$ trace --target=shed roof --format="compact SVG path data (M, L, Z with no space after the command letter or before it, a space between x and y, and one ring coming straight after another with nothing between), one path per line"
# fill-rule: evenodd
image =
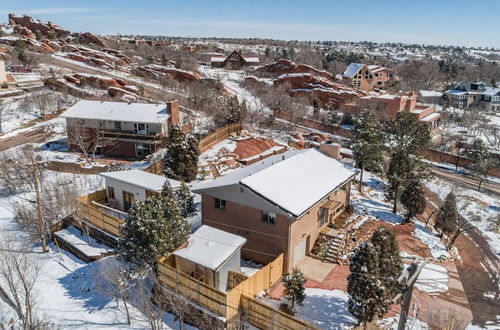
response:
M143 188L150 191L157 192L161 192L164 184L167 179L163 176L154 174L147 172L139 170L123 170L125 171L105 172L98 174L105 178L109 178L118 181L135 186ZM181 183L178 180L168 179L171 187L174 189L179 188Z
M86 100L81 100L65 112L61 117L69 118L88 119L145 123L163 123L167 119L169 115L166 104L152 104L136 103L114 102L110 102Z
M177 250L173 254L213 270L216 270L247 241L245 238L205 225L203 225L189 237L187 247Z

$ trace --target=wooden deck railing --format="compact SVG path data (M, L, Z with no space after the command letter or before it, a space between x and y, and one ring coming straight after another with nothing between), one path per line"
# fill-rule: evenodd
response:
M105 212L100 210L98 205L96 205L92 202L102 200L106 198L106 190L100 190L90 194L78 197L76 201L77 203L77 209L76 214L80 220L85 221L98 228L116 237L119 237L119 228L124 222L124 220L118 218L105 213Z
M199 145L200 152L203 152L209 149L213 146L227 138L231 133L238 132L242 130L242 123L233 123L218 129L214 132L205 137L200 140Z

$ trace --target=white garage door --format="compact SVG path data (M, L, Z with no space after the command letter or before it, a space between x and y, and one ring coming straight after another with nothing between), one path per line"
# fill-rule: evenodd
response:
M307 238L303 240L295 247L294 252L294 265L295 265L305 256L306 252L306 248Z

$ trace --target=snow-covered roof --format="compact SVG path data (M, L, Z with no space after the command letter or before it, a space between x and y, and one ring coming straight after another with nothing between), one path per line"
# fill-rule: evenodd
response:
M348 77L352 77L358 73L360 69L364 66L364 64L356 63L351 63L346 69L343 74L343 76Z
M494 96L500 93L500 88L498 88L486 87L483 93L482 94L489 96Z
M428 115L421 119L420 121L425 122L429 122L433 121L437 119L441 116L440 113L432 113Z
M382 66L376 65L368 65L368 68L374 73L384 70L391 70L387 68Z
M257 57L247 57L243 56L244 60L249 63L259 63L259 58Z
M104 172L99 174L100 176L118 181L135 186L143 188L147 190L157 192L161 192L164 184L167 179L163 176L154 174L147 172L139 170L124 170L126 171ZM171 187L174 189L179 188L181 183L178 180L168 179Z
M224 62L227 57L223 56L215 56L211 57L211 62Z
M199 193L207 192L212 189L216 189L238 184L248 188L264 199L272 203L295 217L299 217L305 212L355 174L346 169L336 160L315 149L308 149L300 151L292 151L268 158L262 161L231 173L206 184L196 187L193 191ZM239 203L244 204L246 199L241 199Z
M245 238L205 225L203 225L189 237L187 247L177 250L173 254L213 270L216 270L247 241Z
M162 123L167 119L169 115L166 104L125 103L123 102L109 102L85 100L81 100L65 112L62 117L68 118L89 119L127 122L150 123Z
M432 90L420 90L419 93L424 97L441 97L443 93L441 92L436 91Z

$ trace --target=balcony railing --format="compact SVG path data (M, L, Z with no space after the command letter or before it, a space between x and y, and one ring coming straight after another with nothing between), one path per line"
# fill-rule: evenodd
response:
M100 130L104 138L122 139L140 141L152 141L156 143L157 143L161 142L163 135L162 133L139 134L139 133L132 132L116 131L104 130Z

